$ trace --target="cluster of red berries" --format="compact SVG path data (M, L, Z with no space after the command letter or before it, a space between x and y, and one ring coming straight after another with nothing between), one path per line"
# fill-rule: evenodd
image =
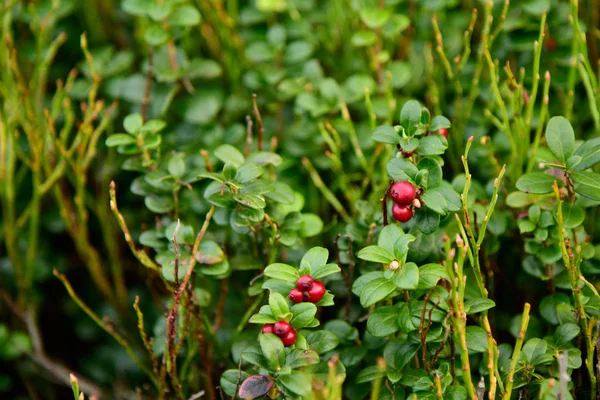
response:
M392 208L392 216L396 221L403 222L407 222L412 218L413 214L412 206L415 201L416 195L416 189L409 181L399 181L392 184L389 190L389 194L391 198L395 203Z
M288 322L283 321L279 321L274 324L267 324L263 326L262 331L263 334L272 333L279 337L285 347L289 347L295 343L297 334L295 330L291 326Z
M292 289L289 294L290 300L295 303L306 302L317 303L323 298L326 292L326 288L322 282L314 280L312 276L308 275L302 275L297 281L296 288ZM262 333L273 333L279 337L285 347L289 347L295 343L297 334L288 322L283 321L279 321L274 324L265 324L262 330Z
M326 289L323 283L319 281L315 281L310 275L302 275L297 281L296 288L292 289L289 294L290 300L295 303L305 302L318 303L323 297L325 295Z

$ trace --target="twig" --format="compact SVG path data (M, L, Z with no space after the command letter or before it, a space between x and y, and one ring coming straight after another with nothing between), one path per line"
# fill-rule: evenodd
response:
M57 268L54 268L53 273L63 284L70 296L75 302L96 324L110 335L123 347L139 368L147 374L157 388L159 387L158 382L152 371L150 371L138 357L129 344L119 333L115 331L112 325L103 320L80 299L73 289L66 276L58 272Z
M223 321L223 317L225 308L225 303L229 289L228 280L229 279L225 278L221 280L220 287L221 290L214 323L212 329L213 334L219 331Z
M141 113L143 121L146 122L148 117L148 109L150 102L150 97L153 80L153 50L154 49L150 48L148 56L148 68L146 76L145 89L142 101L141 108Z
M257 95L253 93L252 97L253 109L257 123L258 135L257 141L258 151L262 151L263 147L263 143L264 129L263 123L260 112L258 108L257 101Z
M525 303L524 310L522 316L521 327L517 339L511 360L510 367L508 372L506 388L503 397L504 400L510 400L512 391L512 387L514 382L514 375L519 358L521 350L527 329L529 321L529 312L531 307L529 303Z

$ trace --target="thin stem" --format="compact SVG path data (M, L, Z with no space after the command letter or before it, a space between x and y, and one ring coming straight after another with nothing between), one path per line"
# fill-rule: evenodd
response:
M506 389L503 396L503 400L510 400L514 381L514 376L516 368L527 329L529 321L530 304L525 302L524 310L522 315L521 326L513 352L507 378Z

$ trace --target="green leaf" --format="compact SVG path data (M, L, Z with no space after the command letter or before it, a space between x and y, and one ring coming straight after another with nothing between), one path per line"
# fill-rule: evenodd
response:
M274 370L275 370L281 366L283 360L281 359L285 354L284 349L284 345L279 337L272 333L260 334L260 345L262 353L265 358L269 363Z
M441 278L449 279L447 273L445 269L442 265L435 263L430 263L425 265L424 265L419 268L419 278L418 289L429 289L435 286Z
M396 144L399 142L400 136L392 126L388 125L383 125L377 127L373 132L372 137L375 141L383 143Z
M596 201L600 201L600 174L588 171L583 171L579 172L574 172L570 174L570 178L571 178L574 184L575 192L582 196Z
M203 240L200 245L197 253L196 254L196 259L200 264L213 265L221 262L226 257L223 251L217 243L211 240Z
M271 324L277 322L277 319L274 317L269 315L259 314L255 314L249 319L249 323L260 324Z
M364 47L373 45L377 41L377 36L375 32L369 31L360 31L354 33L351 38L351 42L353 46L358 47Z
M388 250L382 247L376 245L372 245L365 248L361 249L357 255L360 259L373 262L380 263L388 264L394 260L394 255Z
M379 28L385 24L389 19L391 15L391 10L387 8L371 7L362 7L359 12L361 20L371 29L375 29Z
M158 214L162 214L170 212L173 208L173 198L170 196L161 196L152 194L145 197L145 204L148 209L153 212Z
M166 126L166 122L158 119L148 120L141 128L140 131L143 132L149 132L156 133L162 131Z
M547 125L545 135L548 146L557 159L563 163L567 161L567 159L573 155L575 143L575 138L573 128L567 119L561 116L557 116L550 119Z
M264 193L265 197L266 197L278 203L283 204L293 204L295 197L294 193L292 189L288 184L281 182L273 181L275 182L269 182L273 190L268 192Z
M280 165L283 161L282 157L275 153L262 151L263 152L255 152L250 154L247 161L251 161L262 166L270 164L276 167Z
M201 20L201 16L198 10L194 7L190 5L183 5L177 7L171 14L168 19L170 24L176 26L194 26L199 24Z
M327 264L318 266L311 266L311 276L316 280L320 279L329 275L337 273L341 271L340 267L334 263Z
M313 320L315 316L317 311L317 307L312 303L303 302L298 304L293 305L291 309L293 316L290 322L293 328L297 330L305 327L309 325Z
M551 175L541 172L533 172L521 176L516 183L516 187L520 190L526 193L541 194L551 193L553 189L553 181L559 181L559 179Z
M309 333L306 337L308 343L310 348L315 351L319 354L323 354L332 350L338 346L339 342L338 336L331 332L326 330L321 330Z
M562 202L562 211L564 223L565 228L570 229L574 228L580 225L584 222L585 214L585 210L580 206L576 204L572 204L568 201Z
M426 156L443 155L448 146L447 140L444 136L437 134L426 136L420 139L416 152L419 155Z
M445 215L448 211L448 204L444 196L440 192L433 190L428 190L421 194L421 199L423 204L430 209L439 214Z
M367 323L367 329L370 334L375 337L386 337L391 335L400 329L397 323L399 309L395 306L385 306L376 308L369 316Z
M301 396L305 396L309 395L312 391L312 378L310 374L304 372L294 371L288 375L280 375L278 379L282 383L284 387L292 392L297 394Z
M168 166L169 175L170 174L178 178L182 177L185 173L186 168L185 161L185 155L181 153L174 155L169 159Z
M369 382L374 380L383 378L385 375L385 370L383 370L378 366L370 366L360 371L356 377L356 383L362 383Z
M110 136L106 139L105 144L108 147L114 147L132 144L137 144L137 139L133 136L128 134L122 133L118 133Z
M238 168L237 172L234 178L241 183L245 183L257 178L263 173L263 168L257 164L250 162L246 162Z
M126 116L123 122L124 129L129 133L132 134L139 132L143 124L143 119L141 115L142 114L137 113L135 114L130 114Z
M547 342L541 339L536 338L528 339L522 349L523 356L528 363L533 365L544 364L548 362L548 361L552 361L553 357L545 354L547 349Z
M308 263L311 267L316 266L321 266L326 264L328 259L329 254L328 250L322 247L313 247L306 252L302 258L301 264Z
M290 312L286 299L279 293L271 293L269 296L269 305L272 313L278 320L286 314Z
M470 315L482 312L488 310L492 308L496 305L494 301L490 299L486 298L478 298L474 299L468 300L464 304L467 315Z
M435 191L441 193L444 197L447 203L448 211L453 212L459 211L462 207L462 202L459 194L454 190L450 184L444 181L439 187L428 190L431 191Z
M483 352L487 351L488 345L487 339L488 337L486 331L482 328L478 326L466 326L466 335L467 347L469 351L476 352Z
M425 207L423 207L417 211L416 216L416 225L419 230L423 233L427 235L434 233L437 229L439 225L440 219L440 215L437 213Z
M298 270L295 268L289 265L281 263L275 263L271 264L265 268L264 273L267 277L281 280L295 284L299 277Z
M312 350L308 350L300 349L296 348L288 353L286 360L286 365L288 365L293 369L295 369L310 365L318 364L320 360L319 356L316 352Z
M218 90L212 90L204 89L202 90L197 90L193 96L186 101L185 106L186 104L184 115L185 120L191 123L204 125L213 121L223 106L223 93Z
M216 148L214 152L215 156L224 163L230 162L236 167L240 167L244 163L245 159L242 153L238 149L231 145L227 144L223 144Z
M312 237L317 235L322 232L324 225L323 221L318 215L310 213L302 213L302 220L300 230L300 234L304 237Z
M382 300L391 294L396 290L396 286L392 282L387 279L383 278L378 278L368 283L363 289L360 295L360 301L362 306L366 308Z
M400 118L400 122L406 133L411 137L416 131L421 118L421 106L418 101L414 100L410 100L405 103L401 111Z
M414 180L416 176L419 171L417 167L409 161L405 159L401 158L394 158L389 161L387 165L387 169L388 173L393 180L397 181Z
M430 131L435 132L443 128L449 129L451 127L451 123L446 117L442 116L435 116L432 120L430 125L429 128Z
M600 162L600 137L597 137L586 141L576 150L574 154L581 157L581 162L572 169L575 171L582 171L590 168Z
M432 158L427 157L420 160L417 165L418 169L427 171L426 189L430 189L435 188L440 186L442 182L442 170L440 164Z
M238 381L245 381L250 375L244 371L238 371L238 369L229 369L224 372L221 376L220 381L220 385L227 396L232 396L237 395L235 392L238 387Z
M168 30L164 29L162 25L156 23L147 27L144 34L144 38L147 43L151 46L156 47L160 46L164 44L169 40L170 36Z
M566 324L559 325L554 333L554 340L557 346L563 346L569 344L569 342L579 335L581 329L576 324L570 323L564 323Z
M415 289L418 287L419 279L419 269L415 263L410 262L403 265L397 270L393 274L391 280L396 286L401 289Z
M372 271L358 277L354 282L352 286L352 293L357 296L359 296L366 285L373 280L379 278L383 278L384 274L383 271Z

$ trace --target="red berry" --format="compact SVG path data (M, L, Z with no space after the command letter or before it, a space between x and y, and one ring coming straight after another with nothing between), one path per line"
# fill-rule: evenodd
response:
M394 204L392 208L392 217L397 221L402 222L406 222L410 220L412 218L413 214L412 210L410 206L404 205Z
M269 333L273 333L274 328L274 324L265 324L262 329L262 333L264 334Z
M302 275L297 281L297 287L300 291L304 291L308 290L312 287L314 279L309 275Z
M320 301L323 297L325 295L326 289L323 283L319 281L314 281L312 286L311 289L305 292L306 296L305 295L305 300L312 303L316 303Z
M295 288L290 291L289 296L290 300L295 303L299 303L303 301L303 295L302 291L296 288Z
M544 43L544 47L549 51L553 51L555 50L557 46L557 42L555 38L549 37Z
M273 331L273 333L282 338L286 335L287 335L290 330L292 330L292 329L291 325L287 322L283 321L279 321L274 324Z
M400 181L394 183L391 187L389 192L392 199L395 203L402 205L410 205L415 198L416 194L415 187L411 183L407 181Z
M294 344L296 340L297 335L295 330L294 329L290 329L290 330L286 335L281 337L281 341L285 347L288 347Z
M445 137L446 138L448 138L448 129L446 128L441 128L437 130L436 133L441 135Z

